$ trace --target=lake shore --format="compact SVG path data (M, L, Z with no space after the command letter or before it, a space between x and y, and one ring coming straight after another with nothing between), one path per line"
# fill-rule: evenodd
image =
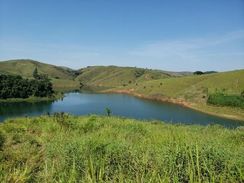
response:
M12 98L4 99L0 99L0 103L9 103L24 102L28 102L33 103L47 101L53 101L58 100L64 97L64 94L60 93L55 94L54 96L50 97L37 97L21 98Z
M182 99L176 99L167 97L157 96L150 96L138 93L137 93L133 90L118 90L110 89L112 90L107 90L100 92L103 93L115 93L131 95L136 97L149 100L153 100L162 102L166 102L175 104L179 105L204 113L212 115L229 119L236 120L240 121L244 123L244 116L242 116L234 114L226 114L209 111L211 107L216 109L217 108L220 110L224 108L225 107L209 106L205 105L205 106L194 103L189 102Z

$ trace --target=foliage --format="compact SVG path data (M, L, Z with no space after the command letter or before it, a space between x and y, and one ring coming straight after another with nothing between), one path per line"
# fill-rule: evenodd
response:
M36 67L33 72L33 78L37 79L38 77L38 71Z
M45 76L44 75L40 75L36 76L39 78L35 79L25 79L20 76L6 75L0 75L0 99L15 98L27 98L31 96L41 97L45 97L52 96L53 92L52 84L49 79Z
M141 77L145 72L145 69L136 69L135 72L135 77L137 78Z
M192 74L197 75L201 75L205 73L201 71L200 71L196 71Z
M0 130L0 152L2 149L3 145L5 141L5 138L2 132ZM0 158L1 158L1 157L0 156Z
M204 72L200 71L196 71L192 74L197 75L210 74L218 73L215 71L208 71Z
M106 112L107 116L110 116L112 111L111 110L110 108L106 108Z
M103 182L234 182L244 182L244 159L243 155L244 151L244 131L240 129L225 129L219 126L193 126L165 124L157 121L150 123L129 119L100 116L91 116L75 117L62 113L51 116L43 116L36 118L20 118L13 120L6 121L0 125L0 131L4 132L6 138L6 142L2 151L0 151L0 182Z
M226 106L239 107L244 108L244 97L241 95L229 95L225 94L222 92L216 92L214 93L209 95L207 102L210 104L222 106Z

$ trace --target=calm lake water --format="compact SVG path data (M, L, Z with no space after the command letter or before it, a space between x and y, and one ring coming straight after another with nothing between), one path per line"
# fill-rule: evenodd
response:
M19 103L0 103L0 121L3 121L4 119L23 116L35 116L43 114L58 112L65 112L76 115L91 114L105 114L105 108L108 107L111 109L113 115L139 119L152 119L161 120L172 123L197 124L205 125L212 124L219 124L228 127L234 128L239 126L244 125L244 123L239 122L234 120L225 119L218 117L213 116L206 114L187 108L178 105L136 98L136 97L120 94L110 94L76 93L69 93L65 95L64 100L60 100L53 102L49 102L29 103L25 102Z

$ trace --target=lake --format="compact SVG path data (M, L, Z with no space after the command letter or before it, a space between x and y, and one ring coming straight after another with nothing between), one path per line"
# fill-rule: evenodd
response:
M106 114L105 110L107 107L111 109L113 115L126 117L140 119L149 120L153 119L157 120L161 120L172 123L195 124L205 125L212 124L217 124L222 125L226 127L234 128L240 126L244 124L238 121L227 119L210 115L197 111L178 105L174 104L148 100L144 99L140 99L136 97L122 94L108 94L86 93L66 93L64 99L53 102L46 102L30 103L26 102L10 103L0 103L0 121L10 118L24 116L37 116L43 114L59 112L65 112L76 115L95 114Z

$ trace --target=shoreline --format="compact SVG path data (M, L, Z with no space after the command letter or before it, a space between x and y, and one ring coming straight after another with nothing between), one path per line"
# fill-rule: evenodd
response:
M47 102L51 101L50 102L58 100L64 97L64 95L60 93L58 94L57 94L52 97L37 97L21 98L12 98L4 99L0 99L0 103L11 103L26 102L32 103L43 102Z
M185 107L207 114L223 118L239 121L244 123L244 118L240 116L230 115L226 114L222 115L214 112L205 111L193 106L194 104L181 99L166 98L154 96L149 96L137 93L136 93L132 90L106 90L108 91L103 91L100 93L113 93L124 94L134 96L143 99L152 100L162 102L166 102L179 105Z

